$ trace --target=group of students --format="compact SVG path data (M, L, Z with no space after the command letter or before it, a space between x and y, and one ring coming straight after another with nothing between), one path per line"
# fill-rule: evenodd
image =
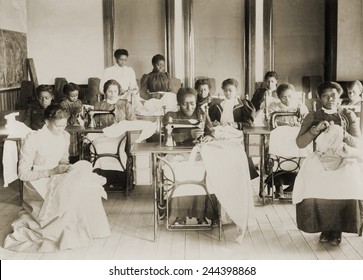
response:
M110 234L108 223L101 198L106 196L102 187L106 183L103 177L95 174L87 164L81 161L72 166L68 162L70 135L65 131L66 125L73 125L77 120L83 103L78 99L79 87L72 82L64 86L65 99L58 105L52 103L54 96L52 86L42 85L36 89L38 104L27 111L25 123L36 131L28 135L21 150L19 169L19 178L24 181L24 212L13 225L15 231L6 238L4 248L22 251L54 251L67 248L75 248L90 243L93 238L105 237ZM340 126L342 140L348 147L360 148L360 133L355 114L346 109L339 109L340 97L342 90L339 84L332 82L325 82L319 86L318 93L322 108L315 112L308 113L305 105L291 101L296 89L290 84L277 85L278 78L276 72L267 72L264 85L254 93L251 101L238 98L238 82L234 79L225 79L221 86L226 98L214 100L210 94L211 84L209 78L196 81L195 88L180 88L176 94L170 92L170 77L165 71L165 58L159 54L152 59L154 70L144 78L137 100L137 85L131 82L134 78L130 70L122 72L129 81L118 82L115 76L126 63L128 53L117 50L115 54L117 65L114 70L107 70L109 77L101 86L105 99L94 104L95 110L114 110L114 116L99 116L103 127L125 120L135 120L138 112L155 112L166 111L163 120L164 125L171 117L175 119L202 119L205 123L204 129L193 129L179 141L207 142L213 139L216 127L229 127L240 131L245 128L253 126L258 112L264 109L265 98L269 96L266 92L271 92L271 98L277 98L268 106L268 111L291 111L299 109L304 118L296 143L301 149L335 126ZM311 166L325 167L321 152L318 158L307 159L299 172L294 189L293 200L297 205L297 220L298 228L307 232L321 232L320 241L338 245L341 241L341 232L349 232L362 233L362 209L363 191L359 189L362 173L355 173L347 195L343 189L345 183L341 176L352 177L352 168L339 174L341 183L332 181L330 195L326 196L326 190L316 192L330 175L320 168L318 173L311 174ZM255 167L249 157L248 162L250 179L256 178L258 174ZM281 119L282 124L291 125L301 125L294 119ZM348 92L350 97L356 95L357 82ZM204 213L197 213L198 222L203 223L205 219ZM76 229L75 223L82 224L82 230ZM177 222L185 222L184 217L177 217ZM154 96L152 92L162 92L162 96ZM84 181L77 174L87 174ZM74 188L64 188L68 183ZM92 205L87 201L96 201ZM64 199L70 196L75 199Z

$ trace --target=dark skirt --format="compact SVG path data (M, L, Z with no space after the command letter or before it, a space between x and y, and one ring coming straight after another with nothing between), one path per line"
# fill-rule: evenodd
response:
M177 217L184 217L203 218L207 218L211 220L216 220L218 217L218 207L217 200L214 194L210 194L210 200L207 195L200 195L186 196L174 197L170 199L169 206L169 217L172 221Z
M362 234L363 222L363 201L357 200L344 200L322 199L312 199L305 199L296 205L296 213L297 225L299 229L305 232L312 233L327 231L334 231Z

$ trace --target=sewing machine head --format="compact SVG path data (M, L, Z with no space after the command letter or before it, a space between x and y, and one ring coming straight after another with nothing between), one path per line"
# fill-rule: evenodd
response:
M203 120L189 119L174 119L170 116L168 120L164 125L165 136L165 140L164 142L165 146L194 146L196 139L193 139L192 131L197 129L203 131L204 131L205 123Z
M86 111L87 118L86 118L88 121L88 127L90 128L94 128L100 125L97 125L95 118L96 115L106 115L110 114L114 115L114 110L98 110L90 109Z

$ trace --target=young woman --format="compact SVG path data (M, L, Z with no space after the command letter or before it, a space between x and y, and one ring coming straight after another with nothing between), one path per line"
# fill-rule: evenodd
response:
M113 111L114 115L110 114L95 116L95 122L100 123L102 127L106 127L124 120L135 120L136 118L134 109L132 108L132 104L126 99L121 99L122 97L120 84L114 80L108 80L104 85L103 89L106 99L100 102L96 102L94 106L95 110ZM119 162L114 158L108 157L104 157L97 160L95 164L95 172L107 178L107 182L106 187L112 186L113 187L126 187L126 172L121 167ZM95 146L97 153L116 153L119 143L124 135L117 137L108 137L102 133L90 133L86 136L93 144ZM125 150L126 141L122 141L120 149L120 157L123 165L125 168L127 161L127 157Z
M320 242L328 242L334 245L340 245L342 237L342 232L356 233L361 234L363 225L362 219L363 195L362 182L363 178L360 164L354 161L349 164L333 171L326 169L324 164L321 160L322 152L318 149L313 155L305 159L295 181L293 196L293 202L296 206L297 227L301 230L310 233L321 232L320 238ZM322 108L315 112L309 113L304 120L296 140L297 145L301 148L303 148L316 139L333 124L342 127L341 134L342 144L358 149L361 145L361 134L357 118L353 111L344 109L342 110L338 109L339 99L343 91L340 85L334 82L324 82L318 86L318 95L322 104Z
M295 112L299 109L302 119L306 116L308 112L306 105L301 103L297 100L295 88L292 84L286 83L279 85L276 91L280 102L274 102L269 105L268 110L269 116L275 112ZM300 122L296 116L280 116L277 120L278 125L300 126Z
M239 130L241 130L246 127L251 127L253 123L254 119L255 109L251 102L245 99L241 100L237 98L237 94L238 82L234 79L228 79L222 82L222 88L224 92L226 98L222 101L218 103L213 104L209 109L209 116L211 121L214 125L219 124L223 126L231 126ZM248 158L251 179L257 178L258 174L254 165L251 158Z
M68 162L68 149L70 136L65 130L69 114L58 105L49 105L44 112L45 125L40 129L28 135L21 149L19 167L19 177L24 183L24 199L23 204L24 210L20 211L19 218L12 225L14 231L5 238L4 248L11 250L26 252L54 252L60 250L89 246L94 238L100 238L110 236L110 231L108 221L102 204L101 197L107 198L102 186L105 182L104 178L92 172L92 168L90 162L80 161L71 167Z
M189 120L202 121L205 123L204 130L200 128L196 128L192 129L188 128L176 128L173 130L175 142L180 145L191 145L197 141L200 137L204 137L204 141L208 141L212 139L211 132L211 125L208 121L205 114L197 105L197 92L192 88L180 88L177 94L177 101L180 109L175 112L167 112L163 119L164 126L168 123L170 119L177 120ZM186 217L190 217L197 218L198 225L199 224L207 223L206 217L212 221L215 217L213 210L206 195L187 195L173 198L173 210L171 216L175 218L175 224L185 225L186 221ZM186 154L182 154L178 155L170 155L167 159L172 162L175 161L177 162L188 161L188 158L183 158Z
M149 73L142 76L140 83L141 84L140 89L140 97L146 100L150 99L151 97L149 93L155 91L153 88L154 82L150 83L149 78L153 76L155 74L161 73L166 74L167 78L169 75L165 70L165 58L162 54L157 54L153 56L152 61L153 70Z
M38 103L29 107L25 113L24 122L27 126L34 130L37 130L43 127L44 123L44 117L43 119L44 111L48 106L52 104L54 97L54 91L52 86L43 84L39 85L36 89L36 95Z

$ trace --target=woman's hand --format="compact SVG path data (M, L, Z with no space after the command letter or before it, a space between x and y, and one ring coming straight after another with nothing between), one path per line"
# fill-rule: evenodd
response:
M312 127L310 130L314 135L317 135L322 131L326 130L329 126L330 125L328 121L324 120L326 121L320 121L317 125Z
M68 164L60 164L54 168L50 170L50 174L51 176L54 175L61 174L65 173L69 171L70 165Z
M235 122L221 122L221 124L223 127L226 126L230 126L234 128L238 128L238 124Z
M197 140L202 137L204 136L204 131L202 129L198 128L194 129L191 130L191 135L193 139Z

